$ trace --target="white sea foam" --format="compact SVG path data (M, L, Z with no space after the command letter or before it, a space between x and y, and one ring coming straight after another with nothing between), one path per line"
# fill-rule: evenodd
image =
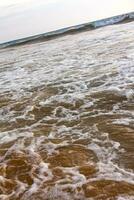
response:
M119 200L133 200L134 198L133 196L120 196L116 199Z

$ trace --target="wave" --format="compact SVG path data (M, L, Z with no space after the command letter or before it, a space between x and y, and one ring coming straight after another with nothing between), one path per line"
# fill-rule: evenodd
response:
M39 42L51 39L68 34L71 34L76 33L81 31L90 30L94 30L94 29L109 25L113 25L113 24L129 22L134 20L134 12L129 13L125 14L124 14L112 17L91 22L78 25L65 28L54 31L49 32L33 36L32 36L25 38L15 40L0 44L0 48L3 48L11 46L22 45L20 44L30 43Z

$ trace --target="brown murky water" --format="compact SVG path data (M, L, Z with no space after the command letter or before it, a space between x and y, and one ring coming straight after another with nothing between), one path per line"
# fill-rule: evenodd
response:
M3 50L0 50L0 200L52 200L56 198L58 200L68 200L72 199L77 200L134 200L134 107L134 22L131 23L111 26L96 30L63 37L47 42L15 47Z

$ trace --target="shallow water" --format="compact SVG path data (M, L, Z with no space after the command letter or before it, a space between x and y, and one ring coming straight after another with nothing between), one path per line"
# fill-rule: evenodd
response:
M105 27L92 31L85 32L74 35L70 35L46 42L21 46L0 50L0 200L52 200L56 198L58 200L68 200L72 199L77 200L134 200L134 87L134 22L130 23Z

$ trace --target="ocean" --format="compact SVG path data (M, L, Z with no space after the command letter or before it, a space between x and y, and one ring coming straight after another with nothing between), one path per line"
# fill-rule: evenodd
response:
M51 200L55 199L60 200L134 200L134 22L120 24L102 27L91 31L80 32L76 34L71 34L51 40L0 49L0 200Z

